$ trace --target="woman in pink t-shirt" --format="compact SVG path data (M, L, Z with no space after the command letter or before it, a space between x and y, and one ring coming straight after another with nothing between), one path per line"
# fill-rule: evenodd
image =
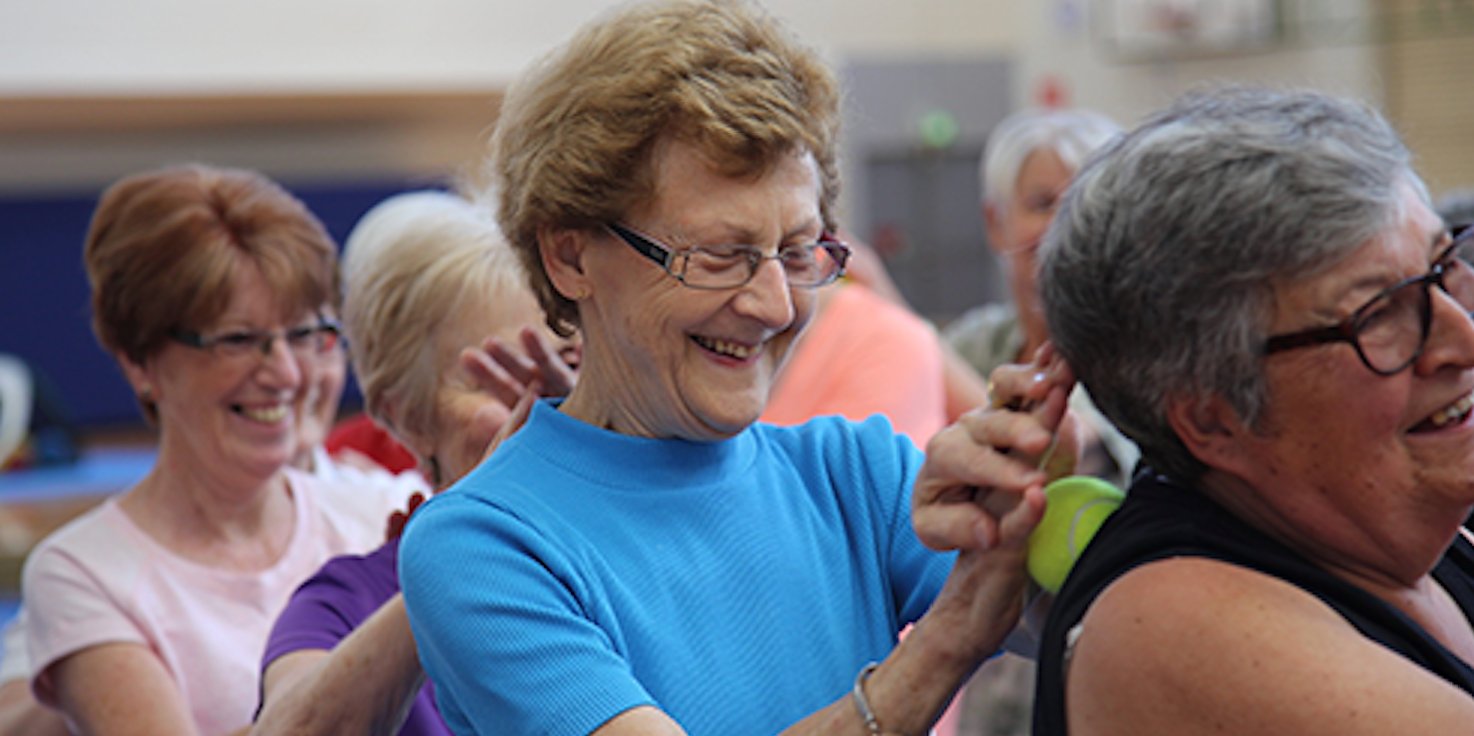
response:
M259 174L190 164L126 177L103 193L88 233L84 257L92 292L95 331L103 348L114 356L160 438L156 464L140 483L52 534L31 553L23 577L33 689L41 703L61 709L80 732L96 734L166 734L220 736L248 728L255 701L258 658L270 625L294 588L332 555L368 550L381 539L387 514L403 500L387 490L378 492L328 483L287 468L298 448L298 416L310 396L319 360L338 343L337 325L331 321L336 293L336 248L322 226L296 198Z

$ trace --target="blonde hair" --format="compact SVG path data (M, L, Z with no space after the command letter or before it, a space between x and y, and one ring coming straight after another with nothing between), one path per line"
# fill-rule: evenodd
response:
M822 59L756 6L737 0L663 0L626 6L584 27L575 37L524 75L506 95L492 145L491 176L500 193L500 222L529 275L533 289L554 331L566 336L578 323L576 304L556 292L542 266L537 238L541 229L594 229L623 218L637 203L654 196L653 154L659 141L674 138L698 147L717 171L730 176L756 176L770 169L784 156L802 150L812 154L820 170L820 212L828 229L834 229L833 211L838 192L839 86Z
M403 440L433 437L435 397L441 375L440 337L460 335L454 326L468 310L494 305L525 287L522 271L488 211L457 195L436 190L400 194L377 205L359 221L345 243L343 321L353 365L370 417Z

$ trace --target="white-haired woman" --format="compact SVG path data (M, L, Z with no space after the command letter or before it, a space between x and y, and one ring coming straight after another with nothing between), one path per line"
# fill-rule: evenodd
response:
M516 257L500 234L490 212L452 193L428 191L402 194L380 203L359 222L346 242L344 258L344 323L369 415L409 449L437 490L445 487L477 464L530 385L561 395L568 392L578 360L578 341L558 337L548 330ZM263 665L262 708L253 734L399 734L403 736L436 736L449 733L434 706L405 616L397 572L398 540L394 539L372 554L334 559L295 593L268 639Z
M944 340L981 375L987 376L1003 364L1030 362L1049 336L1038 294L1037 279L1039 246L1073 177L1092 153L1121 133L1120 127L1112 119L1089 109L1066 110L1022 110L1004 119L990 133L978 172L983 193L981 208L989 246L1004 266L1011 301L977 306L952 321L943 331ZM1139 455L1137 448L1096 411L1083 389L1073 392L1070 402L1086 430L1086 445L1079 462L1079 472L1103 476L1124 485Z

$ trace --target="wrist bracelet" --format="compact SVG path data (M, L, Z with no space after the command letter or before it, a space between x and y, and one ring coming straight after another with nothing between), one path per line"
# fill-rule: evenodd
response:
M868 702L864 689L864 684L868 678L878 667L880 663L872 661L864 666L857 674L852 691L852 700L859 714L866 725L871 736L881 736L882 730Z

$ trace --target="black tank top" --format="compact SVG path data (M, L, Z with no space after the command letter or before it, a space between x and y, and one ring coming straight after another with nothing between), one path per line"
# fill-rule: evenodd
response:
M1067 736L1063 668L1067 633L1081 620L1093 601L1114 580L1138 566L1164 558L1190 556L1214 559L1256 570L1291 583L1322 600L1368 637L1474 695L1474 671L1405 615L1369 593L1318 568L1283 545L1237 519L1200 492L1155 475L1148 469L1138 474L1123 505L1107 521L1085 551L1053 604L1040 645L1033 727L1033 736ZM1432 573L1468 617L1474 610L1474 548L1460 535Z

